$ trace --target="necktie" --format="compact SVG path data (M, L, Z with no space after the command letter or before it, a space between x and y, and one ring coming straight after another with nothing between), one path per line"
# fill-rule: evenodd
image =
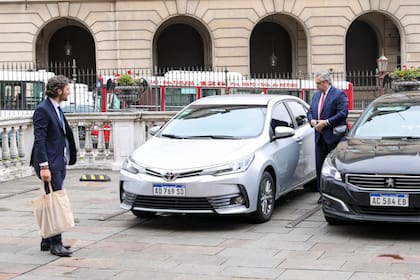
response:
M61 125L63 130L65 131L64 115L63 112L59 106L58 105L58 109L60 118Z
M64 158L66 165L69 161L70 156L69 153L69 144L67 138L65 138ZM64 118L64 116L63 112L59 106L58 105L58 110L59 112L61 125L64 132L65 134L66 132Z
M319 108L318 115L318 120L322 119L321 118L321 115L325 99L325 92L323 92L322 95Z

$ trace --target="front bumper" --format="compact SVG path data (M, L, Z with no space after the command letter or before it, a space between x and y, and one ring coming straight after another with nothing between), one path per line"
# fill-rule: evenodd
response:
M374 190L376 189L368 190L360 189L348 184L330 178L322 177L321 182L321 191L323 198L322 208L325 216L335 218L340 220L357 221L393 222L410 223L420 223L420 188L409 190ZM370 193L403 193L409 195L409 207L379 206L370 206Z
M120 178L120 188L121 208L128 210L174 213L198 213L237 214L250 213L256 210L250 205L256 205L253 201L258 188L257 176L251 176L249 172L239 173L221 176L209 176L211 175L189 177L175 180L170 184L179 184L185 186L186 195L181 197L163 196L157 196L153 194L153 184L167 184L168 182L159 177L146 174L133 174L121 169Z

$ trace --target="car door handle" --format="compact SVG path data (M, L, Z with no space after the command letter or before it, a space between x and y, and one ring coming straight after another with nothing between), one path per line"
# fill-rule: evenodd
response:
M300 144L302 144L303 140L303 137L296 137L295 140Z

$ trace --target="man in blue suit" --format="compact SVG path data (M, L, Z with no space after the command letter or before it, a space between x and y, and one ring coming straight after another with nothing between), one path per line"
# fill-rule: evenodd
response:
M63 183L66 173L66 164L72 165L76 163L77 154L74 140L72 130L59 106L61 101L66 101L70 92L69 81L65 76L58 75L51 78L47 82L45 95L47 96L36 108L33 115L34 135L34 143L32 151L30 165L34 167L37 175L44 183L46 193L49 193L48 182L51 182L53 191L57 191L63 189ZM50 250L50 253L62 257L67 256L71 256L70 246L63 246L61 238L61 234L41 240L41 251L46 251Z
M329 152L335 148L343 136L333 134L334 127L341 125L346 125L348 113L348 100L347 96L343 91L331 86L331 78L329 72L323 72L315 74L315 80L318 91L314 94L310 108L307 115L310 122L311 126L315 128L316 169L317 177L317 188L320 192L320 179L322 166L325 159ZM317 201L321 203L321 198Z

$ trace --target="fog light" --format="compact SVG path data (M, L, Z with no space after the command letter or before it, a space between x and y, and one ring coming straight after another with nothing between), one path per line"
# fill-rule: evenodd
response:
M241 196L237 196L239 197L235 197L231 199L231 204L234 204L243 205L245 201L243 197Z

